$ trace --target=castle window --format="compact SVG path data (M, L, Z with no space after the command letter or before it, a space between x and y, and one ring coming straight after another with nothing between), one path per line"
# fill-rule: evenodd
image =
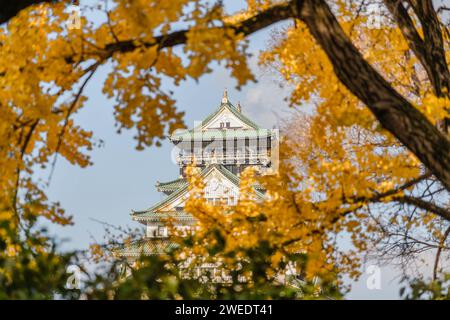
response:
M227 122L220 122L220 128L222 129L226 127L227 128L231 128L231 124L228 120Z
M159 226L158 229L158 234L156 234L160 237L164 237L167 236L167 231L166 227L162 226Z

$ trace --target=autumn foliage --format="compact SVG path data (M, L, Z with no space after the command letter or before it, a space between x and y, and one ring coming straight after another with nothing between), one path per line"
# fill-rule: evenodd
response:
M0 297L28 297L29 290L15 296L13 283L19 269L3 267L26 257L25 267L35 271L39 261L48 266L46 272L57 272L50 267L70 258L54 253L51 238L34 229L41 218L63 225L72 223L59 204L48 201L45 191L47 181L38 181L34 174L37 167L52 171L58 156L81 168L92 165L88 154L96 145L95 135L75 122L73 116L86 105L84 90L95 73L103 67L108 73L102 92L116 102L111 107L119 131L132 130L138 150L159 145L168 133L185 125L171 92L163 90L163 82L175 87L213 71L212 63L219 62L227 68L239 89L256 78L248 63L251 34L281 21L287 22L267 34L268 46L259 56L260 66L272 71L289 90L289 103L295 115L283 125L279 172L261 177L250 170L241 176L241 197L236 207L212 207L200 197L191 198L185 209L199 220L199 229L187 250L201 256L222 260L224 266L236 264L236 259L265 261L263 272L271 280L292 261L307 282L318 278L330 294L343 285L342 276L357 278L367 255L399 265L406 274L413 261L420 263L423 253L432 252L427 277L445 284L445 259L449 246L450 143L447 132L450 82L448 67L450 35L442 11L430 1L380 1L379 24L374 26L360 1L293 1L247 0L245 9L229 14L220 2L211 4L198 0L157 1L153 0L116 0L82 4L82 15L74 17L66 0L26 7L3 25L0 33ZM248 287L249 297L299 297L263 282ZM153 297L151 292L139 289L135 277L119 287L119 297ZM169 282L176 279L180 285L161 298L195 297L183 281L170 272L160 275ZM213 292L198 288L198 296L233 298L238 294L228 288ZM256 202L252 196L254 182L262 184L268 192L264 201ZM192 190L201 195L202 187L193 170L190 174ZM118 283L110 283L111 293L91 291L93 297L111 298ZM414 282L418 298L428 290L425 282ZM154 268L144 264L144 271L158 272ZM262 248L263 256L256 255L254 248ZM264 296L256 285L271 293ZM256 266L250 262L246 273ZM438 292L449 292L441 285ZM339 246L343 238L349 245ZM53 289L62 289L59 282Z

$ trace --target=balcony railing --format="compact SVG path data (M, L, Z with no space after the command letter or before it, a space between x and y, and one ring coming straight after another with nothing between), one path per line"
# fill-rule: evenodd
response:
M239 163L246 164L244 163L257 164L265 164L270 162L270 153L264 152L262 153L253 153L243 154L245 153L237 154L225 154L221 153L209 154L200 154L202 153L194 154L182 154L178 155L176 159L179 164L183 163L184 164L193 163L194 161L198 163L219 163L230 164Z

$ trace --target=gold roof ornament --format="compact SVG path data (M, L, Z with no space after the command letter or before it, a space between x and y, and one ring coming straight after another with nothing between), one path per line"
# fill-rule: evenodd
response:
M239 101L237 105L237 109L240 113L241 112L241 108L242 110L241 105Z
M228 96L227 89L225 89L223 94L222 103L226 103L230 102L228 100Z

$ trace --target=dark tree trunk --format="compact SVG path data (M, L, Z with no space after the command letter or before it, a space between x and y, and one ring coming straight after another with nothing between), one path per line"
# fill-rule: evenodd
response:
M365 60L343 31L328 5L324 0L297 0L298 17L305 22L313 36L326 53L334 67L335 73L342 83L369 108L384 127L395 136L398 140L421 160L424 164L443 184L450 191L450 140L432 124L408 101L402 96Z

